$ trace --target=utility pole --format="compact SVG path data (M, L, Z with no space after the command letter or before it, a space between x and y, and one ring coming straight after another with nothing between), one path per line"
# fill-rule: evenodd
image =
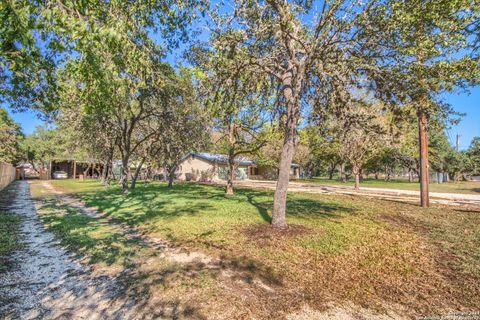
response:
M424 110L418 113L419 119L419 137L420 159L420 189L421 207L429 207L429 172L428 149L428 135L427 131L428 117Z

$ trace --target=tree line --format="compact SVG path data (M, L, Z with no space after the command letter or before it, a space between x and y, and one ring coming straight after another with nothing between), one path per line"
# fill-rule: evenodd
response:
M479 3L475 0L416 0L320 1L236 0L211 4L203 0L93 1L60 0L32 1L7 0L0 4L1 21L0 88L1 102L17 110L34 109L54 123L71 152L84 153L107 164L120 158L123 166L120 182L124 191L134 188L139 172L144 165L166 167L171 183L180 159L188 151L206 149L214 136L213 148L223 148L228 156L227 194L233 193L234 170L241 156L254 154L262 161L278 166L277 187L275 191L272 226L285 227L286 198L291 164L299 154L312 173L325 160L333 168L347 166L359 184L361 175L382 163L399 163L420 176L422 206L428 206L428 179L429 165L453 163L459 175L467 169L460 169L467 161L446 160L464 153L444 155L445 147L429 148L428 132L442 146L442 128L456 113L441 98L443 93L466 89L479 83ZM183 48L182 64L173 65L168 57ZM133 162L137 166L132 176L128 171Z

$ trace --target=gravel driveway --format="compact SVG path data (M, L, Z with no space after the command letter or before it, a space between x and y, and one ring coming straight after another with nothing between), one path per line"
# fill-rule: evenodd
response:
M408 202L419 202L419 191L409 190L404 190L380 188L369 188L361 187L358 191L349 186L329 185L325 185L290 181L288 190L291 192L300 192L320 194L335 194L358 195L375 198ZM446 193L430 192L430 202L439 204L469 206L480 206L480 195L451 193ZM236 186L241 187L245 187L275 190L276 185L276 181L251 180L235 181Z
M119 287L114 278L104 276L94 277L89 268L79 263L64 249L60 246L51 233L45 230L40 219L37 214L29 189L29 184L25 181L16 181L0 193L0 211L9 211L22 217L22 223L20 233L23 247L8 258L13 263L7 272L0 273L0 319L41 319L46 318L65 319L74 318L79 319L124 318L128 317L128 299L118 299Z

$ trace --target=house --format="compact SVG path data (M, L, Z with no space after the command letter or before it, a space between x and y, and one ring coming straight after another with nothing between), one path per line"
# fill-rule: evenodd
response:
M226 180L228 171L228 155L191 152L183 158L178 167L176 174L177 180L196 181L205 181ZM236 180L255 179L255 180L270 179L276 179L279 171L275 168L267 167L260 165L254 160L243 158L237 159ZM300 166L296 164L292 164L290 175L291 179L298 179L300 176Z

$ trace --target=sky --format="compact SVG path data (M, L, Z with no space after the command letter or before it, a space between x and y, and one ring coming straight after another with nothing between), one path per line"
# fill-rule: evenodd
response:
M480 136L480 87L476 87L470 90L470 93L452 94L448 94L444 95L445 101L452 105L454 110L466 114L461 120L459 124L448 129L447 130L447 134L452 145L455 145L456 135L460 135L460 139L459 146L460 150L464 150L468 148L473 137Z

